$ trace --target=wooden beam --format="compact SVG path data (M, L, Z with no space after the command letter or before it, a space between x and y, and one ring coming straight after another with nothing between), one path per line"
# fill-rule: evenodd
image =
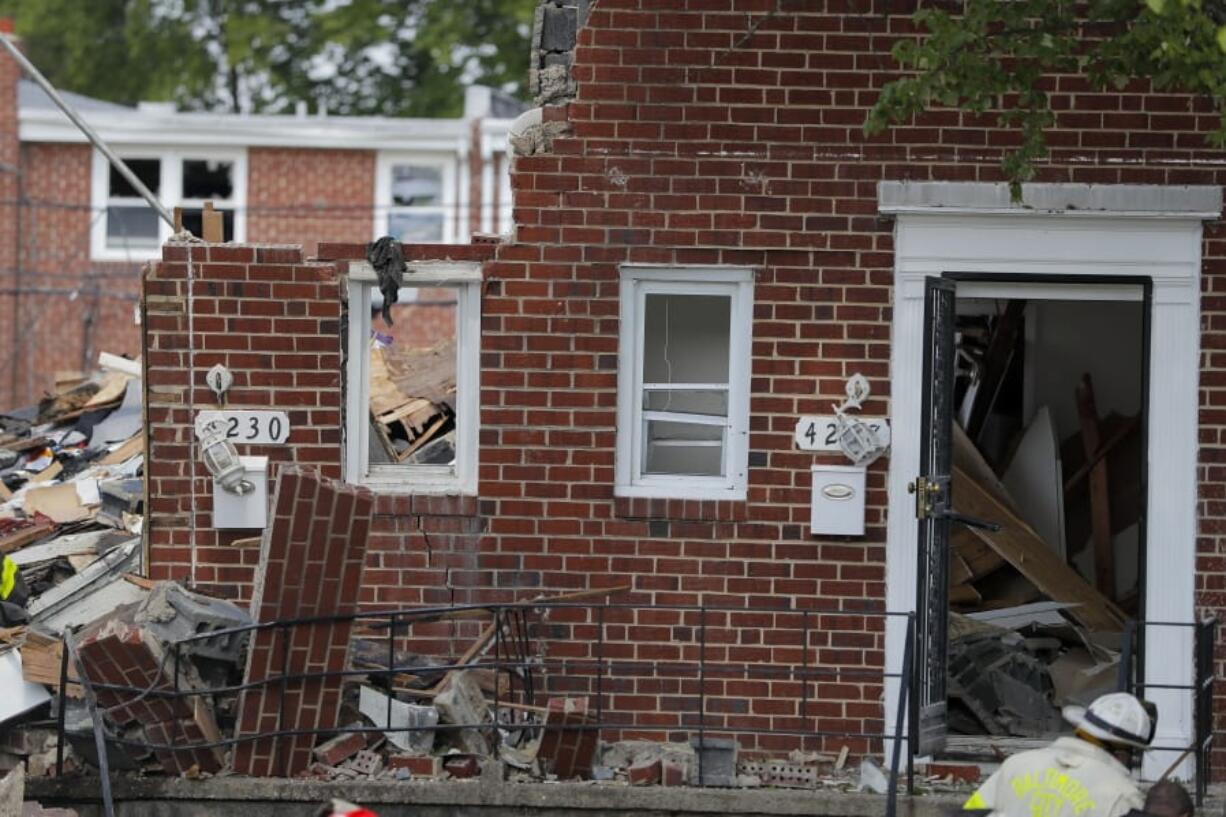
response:
M1054 601L1071 604L1067 614L1087 628L1101 632L1123 632L1125 616L1117 606L1093 588L1055 554L1030 526L956 467L953 476L953 501L958 511L967 515L995 522L1001 525L1001 530L994 532L976 528L971 531L1013 566L1039 590Z
M1140 430L1140 419L1139 415L1127 419L1122 427L1120 428L1100 446L1095 455L1086 463L1081 466L1070 476L1066 479L1063 490L1066 495L1072 492L1099 462L1105 459L1117 445L1125 440Z
M1110 503L1107 462L1101 458L1090 467L1089 480L1092 537L1095 569L1095 581L1098 591L1110 598L1115 596L1114 552L1112 543ZM1081 382L1076 389L1076 400L1081 429L1081 433L1087 464L1091 463L1102 446L1098 416L1091 377L1088 373L1083 375Z

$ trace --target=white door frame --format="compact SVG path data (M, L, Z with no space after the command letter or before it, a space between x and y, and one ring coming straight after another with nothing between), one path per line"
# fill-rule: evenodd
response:
M1196 533L1201 244L1201 220L1221 215L1221 188L1035 185L1024 191L1029 207L1013 206L1003 185L883 182L879 187L880 211L895 215L895 267L891 363L892 446L889 475L886 562L887 610L915 610L917 527L907 485L919 471L924 278L948 272L1096 276L1146 275L1153 281L1150 333L1148 464L1146 616L1151 621L1193 622ZM1165 628L1146 639L1145 679L1152 684L1192 684L1193 672L1192 628ZM1187 747L1193 737L1192 696L1180 690L1149 690L1146 695L1160 707L1156 746ZM886 633L886 666L901 666L905 637L903 621L892 619ZM1178 752L1148 752L1142 774L1156 777L1173 761ZM898 680L886 679L886 719L897 710ZM1185 779L1191 776L1190 760L1179 770Z

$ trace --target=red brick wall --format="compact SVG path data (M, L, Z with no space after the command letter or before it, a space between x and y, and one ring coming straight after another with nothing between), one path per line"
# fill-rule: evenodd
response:
M910 18L867 3L833 0L769 18L747 36L773 0L708 0L685 11L663 0L605 0L593 9L576 55L577 101L546 115L570 120L574 135L554 140L553 153L516 159L514 183L517 243L500 246L485 272L480 499L378 497L363 602L381 605L495 600L629 582L635 589L619 599L639 604L787 605L827 610L881 609L884 600L885 460L870 468L867 536L848 540L807 535L810 455L792 450L794 417L829 409L850 373L862 372L873 386L866 414L888 413L893 224L877 215L876 182L886 179L999 181L1001 152L1017 140L984 117L942 110L869 140L860 132L865 113L891 72L890 45L911 32ZM742 264L756 268L748 502L712 507L678 503L620 503L613 500L619 263ZM1214 119L1205 103L1134 86L1120 93L1095 93L1076 77L1050 80L1058 121L1051 158L1039 169L1041 182L1226 184L1219 153L1205 148L1201 133ZM803 652L781 635L786 615L721 616L713 625L715 650L730 662L814 661L867 672L866 676L814 689L805 729L880 731L883 650L879 623L849 616L825 616ZM1217 462L1226 459L1218 368L1226 282L1226 228L1214 222L1205 229L1201 532L1197 605L1206 611L1226 610L1226 489ZM797 687L712 679L709 694L723 709L710 724L781 727L797 724ZM664 730L688 722L684 684L627 676L609 706ZM619 630L618 655L645 660L692 650L693 620L639 612ZM180 524L168 554L181 570L188 536ZM328 258L360 257L357 247L322 249ZM185 433L167 414L160 435ZM202 564L234 551L200 551Z
M258 535L259 531L225 531L212 528L212 480L194 447L194 412L218 407L203 377L214 364L226 364L235 378L226 407L287 410L292 430L284 446L240 446L241 455L269 455L272 475L281 463L317 466L324 477L340 478L341 405L340 288L333 264L304 263L300 247L167 244L161 262L150 265L143 282L145 373L147 424L147 538L151 578L186 581L232 598L250 600L259 542L234 547L233 541Z
M90 371L96 366L99 351L136 356L141 352L140 331L134 316L139 297L140 263L96 263L90 261L90 231L96 215L90 208L92 150L88 145L27 143L22 145L22 181L24 200L20 215L22 225L19 249L23 274L22 308L17 324L7 323L0 331L12 333L12 348L17 349L18 397L10 406L32 401L53 387L55 372L63 370Z
M375 170L374 151L271 148L251 148L248 152L248 205L247 238L253 242L274 241L285 244L303 244L307 257L314 256L317 243L325 241L370 241L374 233L373 214Z

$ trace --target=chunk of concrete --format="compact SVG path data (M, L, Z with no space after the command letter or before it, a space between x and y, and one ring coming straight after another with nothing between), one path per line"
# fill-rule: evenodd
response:
M167 645L182 641L180 648L182 653L236 665L241 663L250 632L222 632L251 624L252 620L247 612L230 602L206 597L187 591L175 582L161 582L152 590L136 612L134 622L143 627L156 638ZM214 637L181 641L190 636L198 636L212 632L223 633Z
M717 787L737 787L737 755L739 747L734 739L704 736L691 738L690 744L694 747L698 756L692 771L700 776L699 785Z
M578 9L572 6L568 7L561 7L550 5L545 5L542 22L540 48L547 51L570 51L575 48L578 25Z
M439 722L439 710L433 706L422 706L396 700L369 686L361 686L359 694L359 712L378 727L388 729L385 736L396 747L406 752L418 754L428 754L433 747L435 736L434 728ZM414 731L394 731L410 729Z
M0 780L0 814L9 815L16 815L21 813L24 798L25 782L25 772L24 767L19 765L11 771Z
M460 748L468 754L485 756L490 752L483 725L491 722L491 713L476 676L468 671L460 670L449 674L444 681L444 688L434 699L434 705L442 723L468 727L449 730L448 737Z

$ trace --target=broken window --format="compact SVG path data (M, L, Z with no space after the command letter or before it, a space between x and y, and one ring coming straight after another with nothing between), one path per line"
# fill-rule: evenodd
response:
M744 496L747 462L749 345L752 310L752 271L733 269L662 269L626 268L622 272L617 488L620 495L695 498L735 498Z
M114 168L110 166L107 203L106 246L112 249L136 248L140 249L157 248L160 243L159 214L149 206L127 179ZM161 160L156 158L133 158L126 161L133 173L154 195L160 195L161 183Z
M383 300L368 264L355 265L350 274L347 418L347 468L350 481L392 488L411 487L416 491L474 493L476 488L477 407L481 273L479 265L449 265L444 269L427 268L411 269L395 303L389 306L390 326L382 319Z
M403 243L436 243L454 240L454 219L451 215L455 203L454 180L447 164L441 161L411 160L381 157L377 188L378 204L386 211L386 219L377 220L376 232L380 235L390 235Z
M242 240L245 232L242 214L245 185L245 156L240 152L228 152L224 155L183 154L170 150L150 150L121 157L130 169L167 209L183 208L183 227L199 237L202 232L202 212L205 201L211 201L222 214L225 241ZM157 256L161 245L170 237L170 228L127 180L99 154L95 152L93 186L94 209L105 217L95 219L92 247L92 257L102 260L137 260Z

